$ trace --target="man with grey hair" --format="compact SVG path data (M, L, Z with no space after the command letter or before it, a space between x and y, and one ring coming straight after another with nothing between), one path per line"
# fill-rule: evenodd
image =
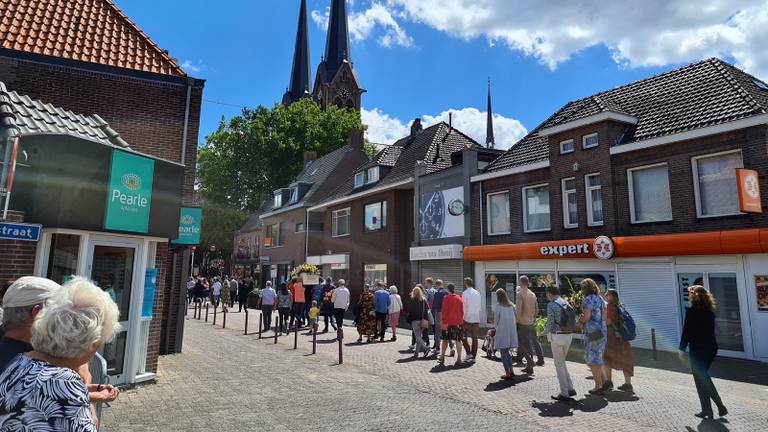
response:
M42 310L47 300L62 286L51 280L39 277L26 276L20 278L9 286L3 298L3 307L2 326L5 333L0 342L0 373L2 373L8 364L16 355L31 351L32 347L30 343L32 325L36 316Z

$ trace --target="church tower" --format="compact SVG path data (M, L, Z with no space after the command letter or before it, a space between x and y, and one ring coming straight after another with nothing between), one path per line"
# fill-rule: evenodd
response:
M306 0L301 0L297 32L289 86L284 95L282 101L283 105L287 106L301 98L310 96L310 63L308 33L307 10Z
M361 96L365 91L361 87L352 65L348 28L348 21L346 0L332 0L330 14L325 51L323 58L317 69L312 97L324 108L330 105L353 108L359 112L361 108Z
M487 107L487 120L486 143L486 147L490 149L495 149L495 141L493 123L493 117L491 101L491 82L489 77L488 84Z

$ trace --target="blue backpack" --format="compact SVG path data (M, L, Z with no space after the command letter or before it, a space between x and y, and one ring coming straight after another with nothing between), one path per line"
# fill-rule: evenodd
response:
M618 335L621 340L627 342L631 341L635 339L637 335L636 324L634 320L627 310L622 306L618 307L619 314L619 318L617 328Z

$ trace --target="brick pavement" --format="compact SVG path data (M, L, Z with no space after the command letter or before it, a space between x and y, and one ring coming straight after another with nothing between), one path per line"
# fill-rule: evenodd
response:
M497 381L502 372L500 363L482 358L474 366L458 369L438 367L434 359L414 360L404 351L411 339L406 332L392 343L356 344L356 331L346 328L345 365L335 366L337 347L330 334L319 334L317 356L311 356L311 337L300 335L298 350L293 351L293 335L280 338L276 346L271 339L258 340L258 335L242 335L244 313L228 314L227 329L221 329L221 315L215 327L202 321L188 319L185 334L185 353L161 358L158 383L125 392L111 408L106 409L103 421L106 430L136 431L163 430L312 430L337 424L340 430L409 430L417 428L431 430L463 424L471 428L502 425L521 430L551 430L634 431L657 430L742 431L765 429L768 391L764 386L728 380L715 381L731 413L726 421L700 422L691 414L699 410L691 375L682 373L637 366L634 381L636 396L614 391L605 398L580 396L579 402L554 403L548 397L557 391L557 381L551 361L536 370L535 378L511 386ZM578 392L583 395L591 386L585 364L568 362ZM250 327L258 330L257 313L250 312ZM300 391L302 400L297 404L290 400Z

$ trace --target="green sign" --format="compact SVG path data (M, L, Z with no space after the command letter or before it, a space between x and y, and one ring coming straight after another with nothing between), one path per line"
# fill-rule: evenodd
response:
M190 245L198 245L200 241L202 210L201 208L191 208L183 207L180 209L179 232L178 239L171 241L175 244Z
M113 151L112 155L110 175L108 187L104 227L108 229L133 232L147 233L149 223L151 198L153 186L154 166L154 160L120 151Z

